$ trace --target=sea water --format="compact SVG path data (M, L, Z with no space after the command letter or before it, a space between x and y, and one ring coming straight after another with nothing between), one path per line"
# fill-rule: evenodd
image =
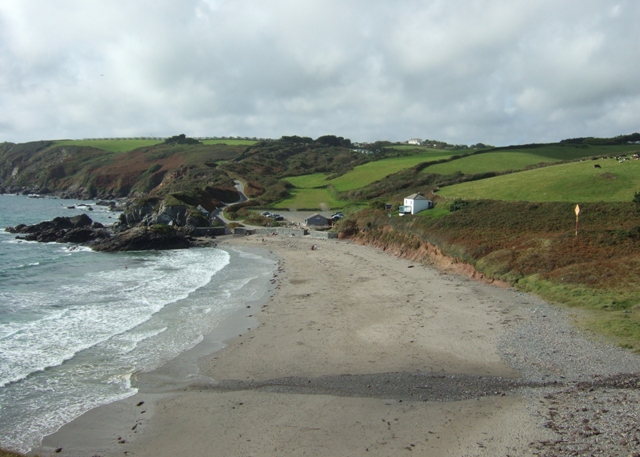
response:
M77 206L80 202L21 196L0 195L0 447L26 451L39 445L43 437L92 408L134 395L137 391L131 380L133 375L152 371L195 345L215 330L222 320L264 294L276 267L275 259L254 253L231 249L199 248L184 250L119 253L100 253L70 244L25 242L4 231L5 227L23 223L32 224L58 216L71 216L86 211L93 220L107 224L116 221L117 215L102 207Z

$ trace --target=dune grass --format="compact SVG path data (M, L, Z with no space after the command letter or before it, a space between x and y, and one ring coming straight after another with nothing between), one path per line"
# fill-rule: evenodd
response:
M614 159L568 163L515 173L482 180L463 183L443 188L437 193L441 196L451 198L504 200L508 201L557 202L614 202L631 201L636 190L640 190L640 161L633 160L620 163ZM596 164L602 168L594 168Z
M100 149L111 152L128 152L138 148L151 146L162 143L162 140L148 140L126 139L108 139L104 140L98 139L93 140L70 140L56 141L55 144L62 146L68 145L73 146L85 146Z

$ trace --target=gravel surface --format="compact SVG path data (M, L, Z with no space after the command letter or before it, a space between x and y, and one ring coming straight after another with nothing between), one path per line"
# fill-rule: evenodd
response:
M554 440L529 443L530 450L534 455L549 456L627 456L640 457L640 356L587 336L573 327L565 310L553 307L533 297L523 294L517 294L523 301L526 318L510 332L505 333L499 342L499 348L504 358L531 384L540 383L548 387L535 389L525 388L520 392L528 398L531 415L538 416L543 426L553 431L558 437Z
M532 382L567 381L589 381L595 376L610 376L622 373L640 373L640 356L615 347L608 343L591 338L573 327L565 310L553 307L529 295L516 293L525 309L526 317L511 331L503 335L498 343L498 348L505 360L522 374L525 379Z

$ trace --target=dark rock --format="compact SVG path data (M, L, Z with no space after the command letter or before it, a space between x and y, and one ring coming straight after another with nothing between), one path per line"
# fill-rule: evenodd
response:
M11 233L27 235L22 238L28 241L51 242L69 242L84 243L99 238L103 238L109 235L102 224L98 224L93 228L94 222L85 214L72 217L57 217L50 221L46 221L31 225L21 224L15 227L8 227L4 230Z
M97 230L90 227L89 228L85 227L86 228L79 228L71 229L66 232L63 237L55 241L64 242L77 243L84 244L97 239L105 239L110 237L110 233L102 228L102 230L98 229Z
M130 208L124 212L119 216L119 220L122 225L131 227L143 223L147 223L150 219L154 212L154 206L157 202L153 199L152 201Z
M183 233L169 226L153 226L149 227L139 226L119 233L107 239L95 241L91 246L93 250L105 252L152 250L183 249L190 247L191 243L188 237Z
M109 201L105 200L100 200L95 203L97 207L98 206L106 206L110 208L112 208L116 207L116 202L112 200Z
M80 215L69 218L71 222L75 228L91 226L93 222L91 218L85 214Z
M141 225L131 228L120 226L115 233L101 224L93 221L85 214L72 217L57 217L50 221L46 221L32 225L21 224L15 227L7 227L5 231L25 236L19 238L29 241L75 243L86 245L97 251L109 252L124 251L155 250L182 249L192 246L212 246L211 242L205 244L194 241L189 235L187 230L167 225L155 225L149 226Z

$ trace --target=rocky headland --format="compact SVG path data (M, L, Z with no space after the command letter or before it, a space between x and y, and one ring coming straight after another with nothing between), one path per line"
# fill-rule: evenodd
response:
M50 221L46 221L31 225L20 224L14 227L7 227L5 231L16 234L17 238L29 241L71 243L75 243L89 247L93 250L107 252L149 250L183 249L195 246L216 246L212 238L206 240L193 238L193 226L179 227L161 224L129 226L119 223L111 227L106 227L102 224L95 222L85 214L73 217L57 217Z

